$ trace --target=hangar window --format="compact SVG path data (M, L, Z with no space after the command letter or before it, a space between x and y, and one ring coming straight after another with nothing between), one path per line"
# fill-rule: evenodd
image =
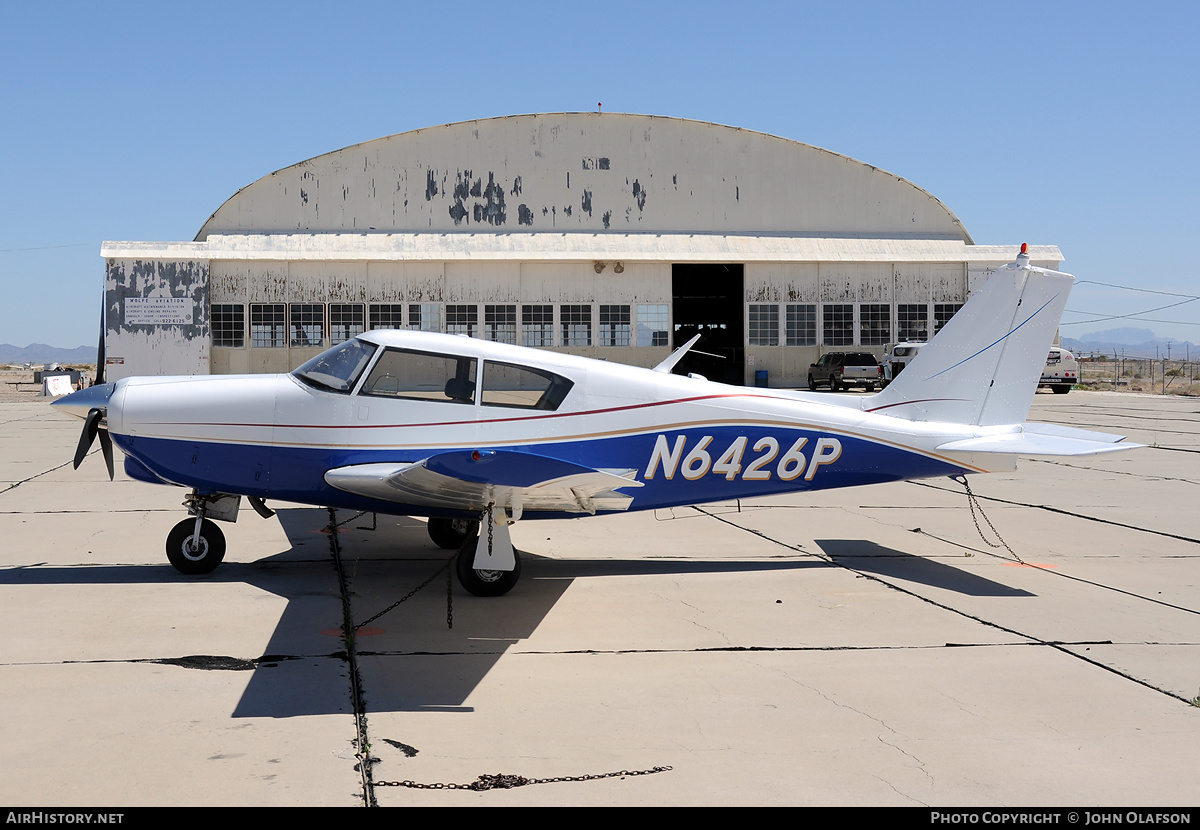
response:
M574 384L569 379L547 371L523 366L485 361L481 401L484 406L498 406L555 411Z
M529 347L553 347L553 305L523 305L522 310L522 345Z
M630 346L630 332L631 310L629 305L599 305L599 346Z
M588 346L592 345L591 310L591 305L561 305L560 310L560 317L563 346Z
M752 346L779 346L779 306L775 304L749 304L748 309L748 343Z
M637 315L638 346L667 346L669 342L668 334L669 328L668 304L644 304L638 306Z
M926 304L898 304L897 309L897 342L924 341L928 339L928 309Z
M250 323L251 339L251 346L258 348L283 348L287 347L286 305L282 303L251 304L251 319Z
M475 337L478 324L478 309L476 305L446 305L446 332L452 334L464 334L470 337Z
M861 304L860 309L860 345L882 345L890 342L891 336L890 318L891 314L891 307L887 304Z
M403 327L402 315L403 309L403 304L371 304L369 310L370 329L399 329Z
M393 349L387 349L376 362L359 393L369 396L440 402L475 403L476 358Z
M488 340L512 345L516 345L516 305L484 305L484 337Z
M422 331L441 332L441 305L434 303L409 304L409 317L408 328Z
M363 304L339 304L331 303L329 307L330 325L330 345L336 345L351 339L362 333L365 327L364 308Z
M934 334L938 331L962 308L963 304L934 304Z
M790 346L801 346L816 345L817 341L816 334L816 304L787 304L786 309L786 344Z
M853 345L853 339L854 331L853 327L854 309L853 304L823 304L822 311L823 346L842 346Z
M324 305L320 303L292 303L289 308L290 346L295 347L322 347L324 343Z
M212 337L212 343L214 347L230 347L241 348L245 346L245 307L241 304L212 304L210 314Z

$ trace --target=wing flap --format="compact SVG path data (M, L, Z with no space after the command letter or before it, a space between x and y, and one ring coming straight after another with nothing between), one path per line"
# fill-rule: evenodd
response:
M464 510L481 511L489 504L524 512L565 512L594 513L598 511L626 510L633 497L616 491L622 488L644 486L632 478L636 471L609 472L533 454L508 451L454 451L438 454L413 463L373 463L336 468L325 473L325 481L332 486L354 494L396 503Z

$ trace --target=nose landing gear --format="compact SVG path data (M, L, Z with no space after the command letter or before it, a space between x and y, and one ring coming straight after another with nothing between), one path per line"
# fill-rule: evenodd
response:
M213 571L223 560L226 550L226 541L223 533L217 525L206 518L210 505L230 497L220 496L203 496L192 490L184 503L194 518L185 519L177 524L167 536L166 551L168 559L174 568L181 573L189 575L207 574ZM232 513L236 519L236 504ZM218 507L217 512L228 515Z

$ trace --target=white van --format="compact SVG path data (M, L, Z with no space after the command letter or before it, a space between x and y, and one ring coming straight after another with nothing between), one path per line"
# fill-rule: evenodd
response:
M1079 382L1079 365L1075 357L1068 350L1058 347L1050 347L1047 362L1039 383L1039 388L1046 387L1051 388L1056 394L1065 394L1069 392L1072 386Z
M925 341L912 341L898 343L887 347L882 361L884 369L883 387L891 382L918 353L926 343Z

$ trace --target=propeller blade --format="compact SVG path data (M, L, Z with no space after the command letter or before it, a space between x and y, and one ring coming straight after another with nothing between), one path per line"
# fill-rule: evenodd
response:
M104 383L105 360L105 310L103 304L100 319L100 328L97 358L97 371L95 380L93 385L100 385Z
M99 429L99 435L102 452L111 482L114 478L114 469L113 446L112 440L107 429Z
M92 443L95 439L98 428L99 422L103 415L100 409L92 408L86 417L74 458L74 470L78 468L90 449Z

